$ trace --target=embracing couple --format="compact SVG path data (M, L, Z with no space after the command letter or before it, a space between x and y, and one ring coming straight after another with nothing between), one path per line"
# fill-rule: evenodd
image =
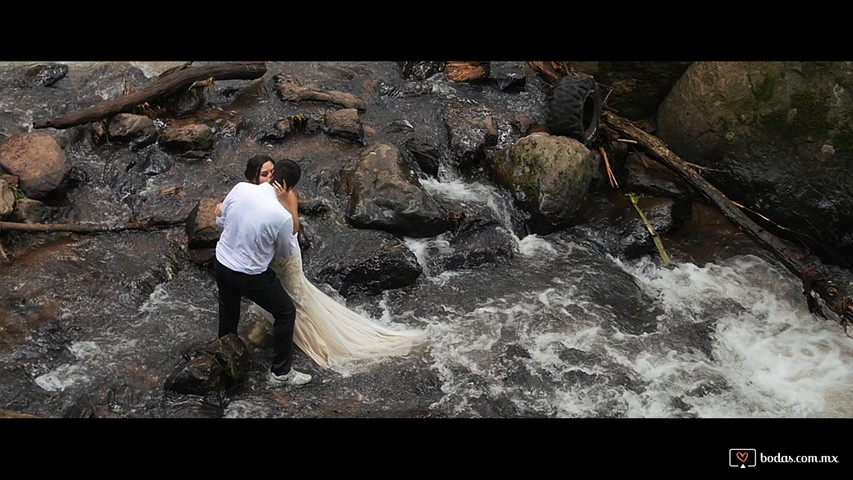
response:
M324 293L308 281L303 272L298 241L299 221L295 188L301 176L301 166L294 161L286 159L277 161L266 155L256 155L247 162L245 173L247 181L238 183L217 208L216 224L222 231L215 251L214 272L219 294L219 337L232 333L237 334L242 297L248 298L272 316L274 356L269 374L269 382L274 385L304 385L312 381L312 375L293 369L294 344L322 367L330 368L350 361L406 354L422 340L422 331L390 329L349 309Z

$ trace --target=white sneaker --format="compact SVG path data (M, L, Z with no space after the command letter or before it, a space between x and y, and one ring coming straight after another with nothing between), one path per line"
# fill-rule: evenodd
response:
M277 375L270 371L269 374L269 382L275 386L279 386L288 384L300 386L308 383L312 380L312 376L310 374L302 373L292 368L287 374L281 375Z

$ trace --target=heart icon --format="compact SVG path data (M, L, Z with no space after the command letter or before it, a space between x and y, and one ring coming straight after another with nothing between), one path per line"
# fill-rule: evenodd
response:
M748 457L748 452L737 452L736 455L738 459L739 460L743 463L745 463Z

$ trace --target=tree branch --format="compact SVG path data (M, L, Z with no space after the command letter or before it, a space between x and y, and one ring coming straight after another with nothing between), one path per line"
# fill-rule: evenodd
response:
M212 78L216 80L239 79L255 79L263 76L266 72L265 62L239 63L221 64L197 67L189 67L164 76L145 88L116 99L110 100L85 110L48 120L38 121L33 124L33 128L50 128L62 129L99 120L115 114L130 111L136 106L157 98L174 93L184 88L188 88L195 82Z

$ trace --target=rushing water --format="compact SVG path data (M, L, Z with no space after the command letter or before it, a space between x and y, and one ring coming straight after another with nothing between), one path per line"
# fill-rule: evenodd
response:
M754 255L741 255L704 266L676 260L669 268L651 256L629 261L601 255L580 237L565 234L542 237L531 235L518 242L519 254L509 266L490 272L455 272L430 278L421 299L441 298L442 312L424 318L431 333L433 365L441 374L445 395L436 405L456 414L466 414L477 397L505 397L510 412L553 417L612 417L652 418L683 417L723 418L846 417L851 410L851 374L849 368L853 343L834 322L817 318L807 311L799 281L775 263ZM632 324L656 324L643 334L631 328ZM495 205L494 195L482 199Z
M420 327L427 332L427 346L405 358L319 371L302 355L296 362L316 375L313 386L282 396L270 391L262 378L266 368L265 319L246 304L240 333L259 355L246 388L223 400L164 397L161 386L183 352L214 337L217 290L210 270L186 260L182 227L153 232L92 235L19 233L4 237L4 245L19 256L0 270L0 288L4 288L3 309L11 315L0 331L2 409L42 416L95 415L125 417L212 417L251 418L345 416L385 416L386 412L424 410L423 416L450 417L639 418L780 418L849 417L853 409L853 376L849 368L853 342L836 323L808 313L800 282L769 257L746 253L699 265L668 244L673 264L665 267L655 255L629 261L600 252L589 229L572 229L549 235L512 236L510 202L491 185L446 179L422 183L435 196L482 205L492 210L515 242L515 255L506 261L466 270L431 271L429 259L453 253L445 237L404 240L423 265L425 273L414 288L387 291L377 297L351 297L348 305L390 326ZM129 204L121 192L83 183L75 192L64 220L76 222L126 218ZM123 166L71 151L78 174L106 181ZM160 186L158 176L136 177L127 191L138 198ZM175 165L170 172L182 182L206 165Z

